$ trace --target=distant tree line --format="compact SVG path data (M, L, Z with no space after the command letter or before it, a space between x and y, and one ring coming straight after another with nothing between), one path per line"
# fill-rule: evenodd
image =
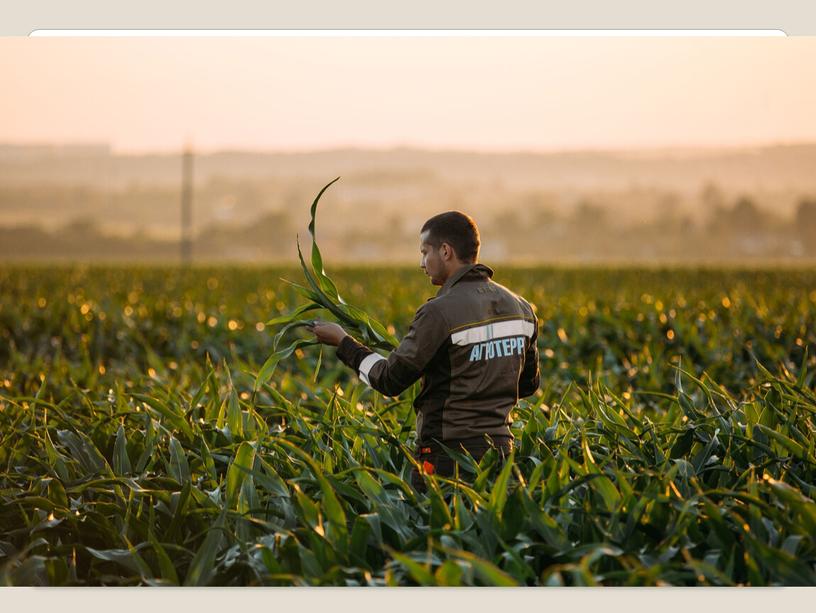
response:
M640 260L697 260L792 259L816 257L816 198L804 198L799 201L792 219L786 219L758 206L754 199L742 195L731 204L713 203L702 220L696 220L667 206L651 221L624 224L616 223L613 210L587 201L581 202L570 215L561 215L543 208L537 208L527 214L517 209L504 210L494 216L489 226L490 236L505 246L502 255L510 259L550 260L567 259L602 260L608 258Z
M483 258L487 261L603 261L608 259L642 261L736 261L748 259L816 259L816 197L801 198L792 218L783 218L759 206L753 198L742 195L729 202L717 198L708 203L705 218L696 220L666 201L649 221L621 223L613 209L584 199L568 213L560 212L533 200L519 206L502 208L477 218L483 235ZM0 260L74 260L175 261L179 256L178 240L160 239L142 230L113 235L91 218L83 215L51 231L36 224L0 226ZM266 212L250 222L211 221L196 234L193 251L196 261L246 261L293 260L296 256L295 236L299 233L302 246L309 244L308 233L284 210ZM405 211L378 215L373 212L354 223L338 224L324 223L321 229L321 245L327 255L338 261L390 261L415 262L418 250L418 227Z

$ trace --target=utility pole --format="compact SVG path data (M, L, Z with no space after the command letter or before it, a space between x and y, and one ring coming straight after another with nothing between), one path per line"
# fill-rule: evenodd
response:
M192 204L193 188L192 184L193 162L193 157L191 145L187 144L184 149L182 161L182 181L181 204L181 264L184 266L190 266L192 259Z

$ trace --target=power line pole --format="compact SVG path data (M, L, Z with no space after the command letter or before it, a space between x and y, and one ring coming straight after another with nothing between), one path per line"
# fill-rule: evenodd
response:
M192 261L192 205L193 189L192 184L193 162L193 156L191 147L188 143L185 147L182 160L182 181L181 204L181 262L183 266L189 266Z

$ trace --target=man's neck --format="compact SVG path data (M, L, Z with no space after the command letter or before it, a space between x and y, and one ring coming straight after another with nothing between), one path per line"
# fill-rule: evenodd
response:
M442 284L443 287L449 280L455 276L464 268L472 266L475 263L466 263L458 260L454 263L452 262L445 279Z

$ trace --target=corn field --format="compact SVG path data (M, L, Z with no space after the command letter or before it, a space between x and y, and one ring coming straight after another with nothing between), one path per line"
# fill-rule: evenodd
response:
M515 453L502 467L492 451L478 463L462 455L459 479L428 476L426 494L411 488L415 388L394 399L370 390L336 359L333 349L304 345L311 336L296 327L275 338L303 302L303 289L280 279L299 279L299 270L279 268L4 267L0 276L0 580L5 585L816 585L816 457L814 371L816 272L808 270L620 269L498 269L495 278L538 306L542 385L536 396L520 401L514 413ZM382 321L388 335L401 336L417 307L435 291L417 270L373 268L335 271L334 290Z

